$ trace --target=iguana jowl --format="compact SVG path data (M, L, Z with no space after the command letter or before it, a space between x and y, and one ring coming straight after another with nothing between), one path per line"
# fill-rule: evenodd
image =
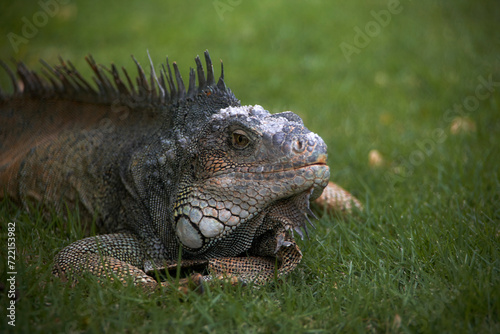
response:
M0 93L0 197L7 196L22 203L34 201L61 208L65 205L73 207L78 203L85 209L83 214L90 218L97 214L97 228L105 234L74 242L56 256L54 270L56 274L76 274L87 271L101 277L116 275L124 282L130 275L136 284L154 288L158 283L146 273L158 268L175 266L180 255L184 266L196 264L206 266L205 280L228 274L241 280L263 283L274 277L276 263L278 275L288 274L298 263L302 255L294 240L293 229L301 235L301 228L305 229L310 201L320 196L329 179L326 145L320 137L307 129L299 116L291 112L271 114L259 106L242 106L225 84L223 72L216 84L210 56L205 51L206 75L198 56L195 71L191 69L187 90L176 65L162 67L158 77L151 63L151 76L147 78L137 61L138 75L134 84L125 70L122 75L113 64L109 70L97 65L91 57L86 58L95 75L95 86L83 78L69 61L53 67L45 64L44 77L19 62L16 75L3 63L13 82L14 94Z

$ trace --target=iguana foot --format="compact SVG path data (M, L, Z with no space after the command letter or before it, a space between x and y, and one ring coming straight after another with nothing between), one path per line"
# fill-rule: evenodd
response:
M172 289L173 288L183 295L187 295L190 291L191 292L195 291L201 294L205 293L205 288L203 284L203 275L199 273L193 273L190 277L178 279L180 280L176 283L169 280L160 282L158 285L164 288Z
M321 208L319 209L325 210L331 213L335 212L346 213L351 213L355 207L357 210L363 210L363 206L360 201L347 191L338 185L330 181L327 186L323 191L322 195L313 202Z

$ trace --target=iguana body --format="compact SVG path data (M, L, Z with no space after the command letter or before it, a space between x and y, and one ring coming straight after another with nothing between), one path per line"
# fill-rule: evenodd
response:
M197 57L197 76L192 69L187 91L175 63L173 76L167 62L157 78L152 64L149 80L138 63L139 74L134 85L124 69L125 79L113 65L109 75L91 59L87 59L94 72L97 89L82 78L69 62L53 67L46 65L47 79L18 63L17 76L10 72L15 89L12 95L0 93L0 197L7 196L21 203L40 202L58 209L80 207L87 218L96 217L98 231L106 234L77 241L64 249L55 258L54 273L61 275L89 272L100 277L117 277L124 281L131 276L135 283L154 288L158 283L148 273L155 269L175 266L181 257L183 266L200 265L206 268L204 280L228 274L244 281L263 283L278 275L288 274L303 256L294 241L292 230L305 229L310 201L319 196L329 180L326 146L320 137L306 129L298 116L290 112L271 115L260 106L242 106L224 83L223 73L216 84L210 58L205 52L207 76Z

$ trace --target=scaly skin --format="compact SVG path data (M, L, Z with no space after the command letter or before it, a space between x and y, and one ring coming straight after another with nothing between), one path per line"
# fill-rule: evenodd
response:
M168 63L158 78L152 69L149 83L140 66L136 86L124 84L114 65L108 77L89 57L89 63L97 78L98 92L69 64L46 68L56 76L50 83L19 63L16 76L10 74L16 89L11 96L0 91L0 197L7 196L21 203L36 201L60 209L81 204L84 218L96 217L99 231L106 234L79 240L64 248L55 258L54 274L75 279L85 271L102 278L117 278L125 283L129 280L150 290L169 283L159 283L149 274L155 270L175 267L180 255L182 267L199 266L204 268L203 276L197 276L199 280L211 280L229 275L241 281L262 284L293 271L303 255L294 241L293 230L302 235L301 228L305 229L310 201L320 196L329 179L326 146L321 138L307 129L298 115L287 112L272 115L260 106L242 106L224 83L223 76L215 83L211 61L206 52L207 77L197 57L198 86L191 70L187 93L175 62L173 76ZM18 77L23 82L22 88L17 83Z

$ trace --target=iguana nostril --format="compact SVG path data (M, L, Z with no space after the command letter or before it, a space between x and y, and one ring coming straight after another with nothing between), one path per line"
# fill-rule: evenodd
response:
M296 139L293 144L293 148L294 152L298 153L302 153L305 149L306 148L306 144L303 140L299 139Z

